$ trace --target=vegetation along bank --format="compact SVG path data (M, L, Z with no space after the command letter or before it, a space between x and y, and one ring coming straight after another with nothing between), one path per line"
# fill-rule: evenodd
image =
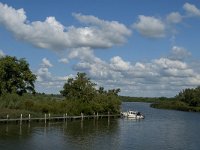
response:
M102 114L110 112L110 114L115 114L119 113L120 109L121 102L118 94L120 91L120 89L116 89L106 90L102 87L96 88L98 86L90 80L85 73L77 73L77 76L74 78L69 78L64 85L62 90L60 91L61 95L55 95L51 94L49 95L42 93L36 93L34 84L36 80L36 75L33 74L29 68L29 65L25 59L17 59L16 57L6 56L0 58L0 118L5 118L8 113L11 118L20 117L21 112L26 117L29 113L33 117L38 117L45 113L49 113L53 114L62 115L67 112L70 115L80 115L81 112L87 115L93 114L95 112Z

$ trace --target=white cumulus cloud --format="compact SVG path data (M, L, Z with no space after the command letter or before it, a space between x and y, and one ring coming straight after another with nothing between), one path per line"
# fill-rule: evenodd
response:
M111 61L111 64L110 65L113 70L125 71L129 69L130 67L130 63L128 62L124 62L126 61L122 60L122 58L118 56L113 57L110 61Z
M152 16L149 16L139 15L139 20L135 23L133 24L133 28L134 28L140 33L144 36L152 38L160 38L165 36L165 24L159 19Z
M183 9L189 14L187 15L194 16L200 16L200 9L199 9L194 5L189 3L186 3L183 5Z
M47 68L52 67L53 67L53 66L50 61L46 58L43 58L42 61L42 65L41 63L42 66Z
M182 14L181 16L179 12L173 12L169 14L169 16L168 14L166 19L168 23L172 23L176 24L181 22L183 18Z
M84 58L84 53L81 55L74 55L77 59L81 60L74 67L75 71L81 71L86 72L91 79L100 86L103 86L108 89L115 88L121 88L122 92L122 95L142 96L146 95L151 96L174 96L181 90L185 88L191 87L195 87L200 82L198 81L200 72L193 67L193 66L183 59L181 59L175 55L182 55L182 57L189 54L186 49L182 48L183 47L173 46L169 54L175 56L172 58L163 57L151 60L147 62L131 62L123 60L121 57L117 56L112 57L109 61L104 61L97 57L92 53L87 53ZM199 66L198 62L195 67Z
M177 46L173 46L171 50L170 59L182 60L187 58L191 56L191 53L186 49L182 47Z
M34 21L32 22L28 20L24 9L16 9L5 4L0 3L0 24L4 25L10 32L12 32L15 37L21 40L28 42L37 47L41 48L57 50L63 50L71 48L88 47L95 49L96 48L108 48L116 45L123 44L128 36L130 36L131 32L125 25L116 21L108 21L102 20L94 16L78 14L72 14L76 19L82 23L86 24L89 26L79 27L69 26L65 26L58 21L57 21L55 17L51 16L47 17L44 21Z

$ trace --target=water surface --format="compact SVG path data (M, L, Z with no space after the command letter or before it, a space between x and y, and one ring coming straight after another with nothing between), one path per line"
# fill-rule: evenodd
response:
M126 111L135 109L145 114L145 120L121 119L101 119L97 120L93 119L89 120L79 120L55 123L56 122L50 122L45 125L43 122L39 123L22 124L22 127L18 124L0 124L0 150L38 150L42 149L55 150L53 149L62 150L70 150L77 149L88 150L92 149L99 150L105 149L118 150L132 149L143 150L154 150L158 149L173 150L199 150L200 146L200 113L185 112L169 110L163 110L150 108L148 103L122 103L122 110Z

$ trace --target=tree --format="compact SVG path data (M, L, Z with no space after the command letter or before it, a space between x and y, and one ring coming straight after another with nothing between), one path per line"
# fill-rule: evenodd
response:
M93 114L94 112L103 113L107 113L108 111L111 113L119 113L121 102L119 98L118 94L120 91L120 89L114 89L107 91L102 87L99 87L98 91L95 87L97 85L89 80L85 73L77 73L77 76L74 78L69 78L65 84L64 83L63 90L59 92L64 96L65 96L71 106L73 106L71 111L75 111L76 109L76 114L80 114L81 112L85 114ZM76 108L75 110L73 109Z
M78 72L76 77L75 79L71 78L70 78L66 81L68 82L64 84L63 89L63 90L59 92L68 99L73 100L81 100L85 102L92 100L96 93L96 90L94 86L97 84L92 83L88 77L87 77L85 73L80 73Z
M104 91L104 87L99 87L98 92L99 94L103 94L107 91Z
M176 99L177 99L190 105L191 106L195 106L193 107L200 106L200 86L196 87L198 88L190 89L186 89L180 92L176 97Z
M36 75L33 74L29 68L29 65L25 59L17 59L16 57L6 56L0 58L0 95L7 93L16 93L20 95L27 92L35 92L34 87L34 83L36 79Z

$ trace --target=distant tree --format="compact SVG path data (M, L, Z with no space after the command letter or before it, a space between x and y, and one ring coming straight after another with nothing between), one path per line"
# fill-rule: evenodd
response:
M104 87L99 87L98 92L99 94L103 94L107 92L105 90L104 92Z
M189 89L185 89L179 93L176 97L176 99L177 99L190 105L191 106L200 106L200 86L196 87L198 88L191 89L187 88Z
M118 94L121 90L119 88L117 89L108 90L108 94L112 94L117 96Z
M0 95L4 94L5 93L16 93L20 95L27 92L35 92L34 87L34 83L36 79L36 75L33 74L29 68L29 65L25 59L17 59L16 57L6 56L0 58Z

